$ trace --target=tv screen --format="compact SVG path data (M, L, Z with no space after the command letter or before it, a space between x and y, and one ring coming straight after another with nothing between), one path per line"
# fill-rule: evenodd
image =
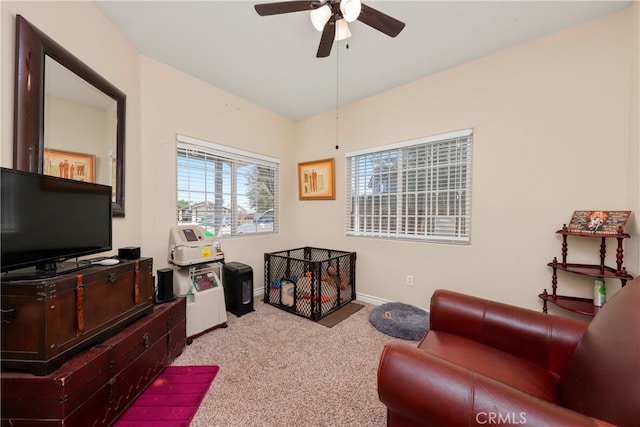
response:
M63 262L69 259L111 250L112 246L111 187L39 174L1 168L1 194L0 203L1 243L0 241L2 279L40 277L48 277L72 271L90 265L90 262Z

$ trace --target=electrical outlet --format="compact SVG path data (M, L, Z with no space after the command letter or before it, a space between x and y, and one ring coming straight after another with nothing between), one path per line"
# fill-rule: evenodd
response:
M413 276L411 275L407 275L406 278L406 284L409 286L413 286Z

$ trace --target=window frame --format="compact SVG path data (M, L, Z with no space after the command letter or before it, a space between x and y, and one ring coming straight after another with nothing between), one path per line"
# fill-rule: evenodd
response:
M358 237L469 245L471 234L471 195L473 128L455 131L346 153L345 234L349 237Z
M197 224L223 238L275 234L279 232L280 159L183 135L176 134L176 205L175 218L176 224ZM243 198L246 203L251 197L260 198L255 194L250 196L241 192L241 187L248 191L247 184L243 187L239 182L248 177L247 173L238 171L246 166L265 169L272 181L271 202L264 211L251 210L257 208L256 202L244 207L251 208L246 214L252 219L242 222L237 212ZM202 189L192 190L191 183L181 189L181 179L188 179L180 175L193 172L198 167L188 168L180 165L181 158L187 158L190 151L194 157L203 156ZM180 217L185 214L178 205L183 198L180 193L202 194L203 201L194 200L190 194L187 200L192 207L196 203L205 203L205 216L209 215L208 203L212 204L214 222L198 224L198 212L190 209L183 222ZM257 220L270 211L273 218L272 227L259 227ZM212 181L208 174L215 174L214 189L210 191L205 188ZM215 200L222 201L222 206L216 209ZM220 186L222 189L220 194L216 194ZM219 175L214 171L220 170ZM210 169L206 168L210 163ZM213 199L207 197L209 194Z

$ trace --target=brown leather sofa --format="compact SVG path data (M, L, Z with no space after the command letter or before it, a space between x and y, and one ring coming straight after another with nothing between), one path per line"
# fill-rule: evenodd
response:
M635 279L613 295L590 323L542 313L444 290L437 290L432 297L430 311L430 330L417 347L397 342L388 344L383 350L378 371L378 396L388 409L388 426L480 426L503 425L546 426L640 426L640 279Z

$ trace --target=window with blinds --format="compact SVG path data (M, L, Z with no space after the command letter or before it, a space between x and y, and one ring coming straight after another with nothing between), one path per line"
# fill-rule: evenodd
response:
M468 244L470 235L472 129L459 131L346 154L347 168L346 234L354 236L419 240L433 242Z
M197 224L218 236L231 236L260 233L276 233L278 229L278 207L279 159L269 157L184 136L177 135L177 196L176 217L178 225L189 224Z

